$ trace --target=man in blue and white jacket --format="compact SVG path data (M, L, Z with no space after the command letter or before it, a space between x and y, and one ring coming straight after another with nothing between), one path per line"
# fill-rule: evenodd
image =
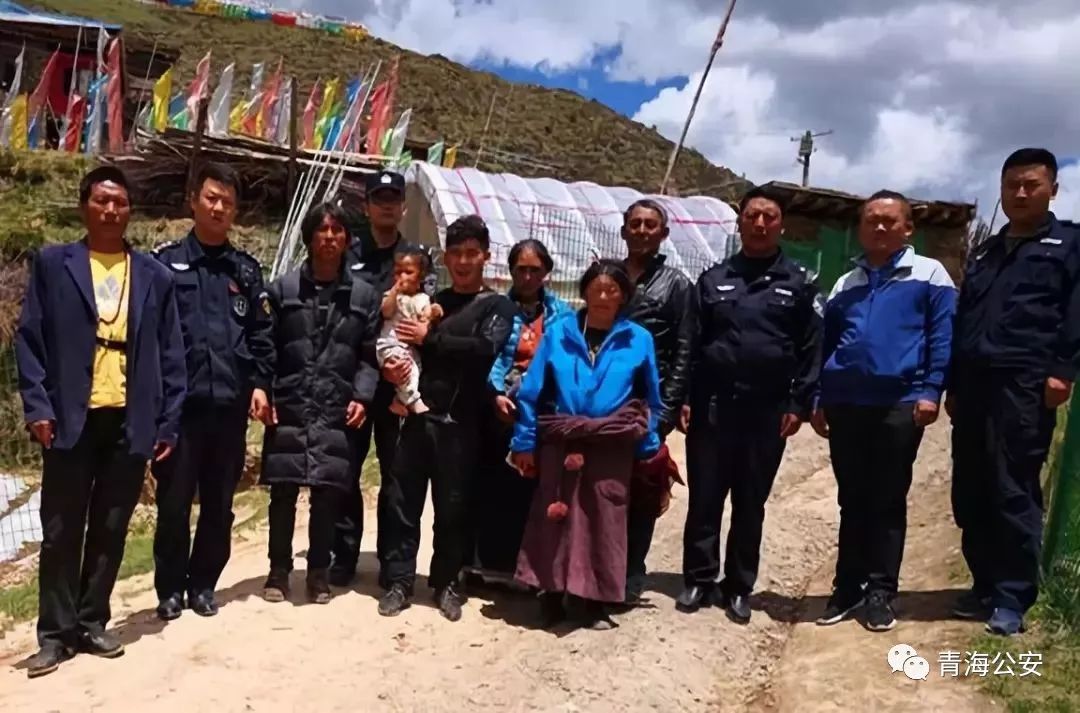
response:
M903 195L883 190L870 197L863 206L858 237L864 251L855 268L837 281L825 309L823 363L818 402L812 421L815 432L828 439L841 512L837 562L833 593L819 624L838 623L866 603L864 624L870 631L887 631L896 623L890 601L896 596L906 530L906 497L911 484L913 465L924 429L937 419L949 361L957 290L943 266L935 260L916 255L908 243L914 230L911 205Z

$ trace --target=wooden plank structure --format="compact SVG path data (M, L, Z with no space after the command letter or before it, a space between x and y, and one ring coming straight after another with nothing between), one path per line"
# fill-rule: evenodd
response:
M106 156L105 161L124 170L131 184L133 200L142 212L166 216L182 214L187 210L186 189L192 158L197 154L196 164L211 161L229 165L239 174L243 188L240 202L245 219L282 218L290 205L289 183L290 166L296 176L318 163L318 159L330 153L336 161L341 159L345 175L341 191L356 201L363 198L366 176L381 169L386 157L380 155L317 151L283 146L246 136L215 137L203 134L199 140L196 132L170 128L161 135L137 128L134 152L122 155ZM430 143L406 140L406 149L418 156L425 156Z
M761 186L767 193L776 197L785 207L785 232L783 244L785 251L819 274L819 286L827 290L850 267L851 259L860 253L857 231L861 208L866 197L829 189L802 186L784 182L772 182ZM962 277L971 226L977 212L974 204L932 200L911 199L916 231L912 240L917 252L939 260L958 284Z

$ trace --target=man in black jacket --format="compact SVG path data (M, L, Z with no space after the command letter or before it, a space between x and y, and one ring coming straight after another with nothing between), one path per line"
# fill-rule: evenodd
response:
M180 436L175 456L152 467L157 483L157 525L154 538L155 584L159 600L157 615L167 621L181 616L186 592L188 606L201 617L218 613L213 591L230 555L234 493L244 467L248 416L253 389L269 380L273 348L270 317L256 307L265 295L260 262L229 242L229 233L238 211L239 178L229 167L209 163L199 171L190 199L195 225L187 238L158 247L153 254L171 273L176 286L176 299L184 340L188 370L188 390L180 425ZM197 490L199 498L199 514L193 540L190 536L190 513Z
M675 606L687 614L715 601L726 607L730 619L742 625L750 621L749 598L757 576L765 506L788 440L810 418L813 393L820 369L824 300L804 268L785 256L778 245L783 228L783 209L777 200L757 188L741 200L739 223L741 252L702 273L696 286L695 344L692 353L693 389L686 412L689 507L685 528L683 569L686 586ZM720 572L720 530L725 501L730 493L732 510L724 566L724 579L717 592L715 581Z
M459 592L459 574L467 559L469 488L480 457L479 426L491 415L491 397L485 383L495 358L509 335L517 308L505 297L490 290L483 283L483 269L489 257L490 237L485 223L476 215L459 219L447 228L445 261L453 286L438 293L433 303L440 305L444 314L437 326L406 319L395 329L400 340L420 346L422 357L420 390L430 411L405 418L392 470L381 486L386 505L378 512L383 539L380 543L381 579L389 588L378 604L380 615L395 616L408 606L413 591L420 534L420 521L430 479L435 512L434 549L428 580L442 615L452 622L461 618L463 598Z
M268 300L259 308L273 315L276 356L272 391L255 390L252 414L266 425L260 483L270 486L270 573L263 590L267 601L283 602L289 591L289 574L293 567L292 540L299 487L310 488L309 543L307 553L307 597L315 603L327 603L330 597L327 575L340 496L350 493L360 464L357 441L351 436L365 421L378 379L376 369L363 358L363 344L378 336L380 296L370 284L350 273L343 260L348 235L343 223L343 211L335 205L315 207L302 222L302 236L309 255L304 264L270 284Z
M1049 207L1058 190L1056 156L1043 149L1020 149L1005 161L1001 175L1001 203L1010 223L972 252L963 281L957 308L946 408L953 420L953 477L952 500L955 520L962 531L962 550L973 577L973 588L956 603L954 613L962 618L983 619L990 632L1008 637L1023 631L1023 617L1037 598L1043 523L1043 495L1039 476L1051 445L1057 409L1069 401L1080 366L1080 226L1057 219Z
M347 227L353 238L345 258L351 274L370 283L380 296L392 287L394 258L398 251L410 245L398 231L405 212L405 179L400 173L385 170L371 175L367 182L363 206L366 220L348 220ZM335 527L332 563L329 576L332 585L348 586L355 577L363 529L364 504L360 486L362 465L368 454L373 436L382 482L387 482L391 471L401 420L389 410L394 397L394 385L380 378L368 416L362 427L349 435L357 442L359 464L350 492L342 495ZM378 553L383 551L383 516L386 506L385 489L380 489L378 504L379 533L377 547ZM407 373L408 363L391 360L387 364L387 373L399 376ZM376 366L375 343L372 339L364 348L364 357L372 366ZM434 272L424 290L430 295L434 293Z
M663 406L659 419L660 434L663 439L677 426L688 384L692 330L692 282L676 269L665 264L666 257L660 253L660 246L669 234L667 213L660 204L650 199L641 199L630 206L625 213L622 234L628 250L625 266L637 289L629 307L629 316L650 332L654 338ZM656 515L631 506L628 528L627 604L637 603L644 589L646 572L646 560L655 527Z

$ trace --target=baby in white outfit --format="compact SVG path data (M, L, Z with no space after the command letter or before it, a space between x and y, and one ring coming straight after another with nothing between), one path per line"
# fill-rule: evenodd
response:
M400 340L395 331L403 320L436 322L444 315L441 306L431 302L429 296L422 290L427 264L427 256L419 250L396 254L394 265L394 285L384 295L381 308L384 321L376 346L376 354L380 368L390 359L410 361L411 365L408 381L396 388L396 398L390 409L402 417L408 413L424 413L429 410L419 392L421 357L417 348Z

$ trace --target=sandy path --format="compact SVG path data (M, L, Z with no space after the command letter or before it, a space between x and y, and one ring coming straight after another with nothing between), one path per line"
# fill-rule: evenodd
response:
M618 617L620 628L611 632L533 630L534 603L519 597L471 598L461 623L443 621L420 588L415 606L394 620L376 615L373 555L363 556L361 582L323 607L302 604L302 569L293 574L293 604L269 605L257 597L266 570L264 531L250 533L236 547L222 584L222 611L215 619L201 619L189 613L166 627L154 618L148 576L123 583L114 621L128 647L125 657L110 662L81 655L48 678L28 682L23 671L11 667L33 650L32 629L24 624L0 643L0 710L176 710L255 711L458 710L462 709L573 711L766 709L809 710L827 700L782 682L802 679L781 657L792 633L827 643L828 653L845 661L840 671L866 670L868 686L885 679L884 655L898 637L870 635L853 623L824 632L794 622L817 614L824 605L816 599L804 606L799 601L807 586L818 586L832 561L836 519L835 490L824 443L805 430L790 446L768 509L762 567L751 625L738 628L713 608L689 617L675 612L673 598L681 588L681 533L686 501L683 491L659 525L651 555L651 605ZM800 656L824 685L831 676L814 662L827 660L813 645ZM940 465L946 433L942 428L928 436L930 459ZM875 654L881 665L852 653L853 642ZM844 686L847 704L859 703L860 686ZM367 521L366 551L374 548L374 513ZM917 484L938 472L920 463ZM305 543L301 527L295 539L298 551ZM430 554L428 530L421 562ZM916 581L906 566L904 582ZM969 687L954 686L971 698ZM673 447L681 458L680 440Z

